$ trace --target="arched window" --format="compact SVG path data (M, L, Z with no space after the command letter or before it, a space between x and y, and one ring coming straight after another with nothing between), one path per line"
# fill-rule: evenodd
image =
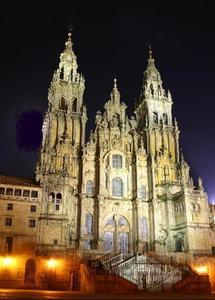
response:
M114 225L114 221L113 217L109 217L105 224L107 226Z
M56 198L56 203L59 204L62 202L62 194L61 193L57 193Z
M118 154L116 154L112 156L112 167L114 168L118 168L116 169L122 168L122 156Z
M157 112L153 112L153 123L158 124L158 113Z
M62 194L61 193L57 193L56 198L57 199L62 199Z
M128 224L127 220L123 217L120 217L118 221L118 226L127 226Z
M146 198L146 189L144 185L140 185L139 192L139 198L144 199Z
M86 186L86 194L90 196L93 195L93 189L94 191L93 185L93 181L92 180L88 180Z
M60 101L60 105L59 106L60 110L66 110L67 108L67 106L66 101L64 97L61 97Z
M33 287L35 284L36 265L36 263L35 259L31 258L26 261L25 270L24 282L26 286Z
M92 235L93 233L93 215L89 213L86 215L85 225L86 229L86 233Z
M163 124L168 125L168 117L166 113L163 113Z
M112 184L112 196L117 197L122 197L123 195L123 183L120 177L115 177L114 179L113 177Z
M126 232L120 232L119 235L119 243L120 253L128 253L128 233Z
M183 243L181 239L177 238L175 244L176 252L182 252L183 250Z
M73 98L72 107L72 111L75 112L77 111L77 98Z
M139 222L140 224L140 235L141 239L146 240L148 239L148 229L147 222L147 218L143 216L144 217L141 217Z
M104 232L104 250L107 251L113 251L113 244L114 246L113 239L113 232L107 231L109 232Z
M53 203L55 200L55 193L53 192L52 191L49 195L49 197L52 201Z

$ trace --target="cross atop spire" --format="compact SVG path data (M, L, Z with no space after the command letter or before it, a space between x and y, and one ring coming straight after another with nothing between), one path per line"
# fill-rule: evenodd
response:
M70 23L67 27L68 31L68 34L71 34L73 29L73 27Z

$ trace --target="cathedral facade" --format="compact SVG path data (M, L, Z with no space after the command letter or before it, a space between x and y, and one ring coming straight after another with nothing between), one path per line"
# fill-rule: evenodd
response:
M155 65L151 49L149 49L149 56L138 101L135 103L134 117L128 117L126 113L126 105L122 100L115 78L109 99L105 104L103 112L97 111L95 118L95 126L86 144L85 133L87 118L87 109L83 99L85 87L84 77L78 71L77 59L72 46L71 34L69 33L64 50L60 56L60 63L52 78L48 94L48 109L44 118L43 129L43 139L36 169L36 179L41 186L40 213L37 223L37 247L41 253L46 250L77 250L81 253L101 254L110 253L143 253L149 251L164 255L179 253L207 255L211 253L212 243L208 201L200 178L196 189L189 174L189 167L184 158L179 146L179 131L177 123L172 114L173 101L170 92L164 90L160 74Z

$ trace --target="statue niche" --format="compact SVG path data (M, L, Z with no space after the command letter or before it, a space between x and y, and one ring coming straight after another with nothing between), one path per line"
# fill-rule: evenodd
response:
M113 128L114 127L118 127L119 125L119 115L115 114L114 116L113 114L112 123Z

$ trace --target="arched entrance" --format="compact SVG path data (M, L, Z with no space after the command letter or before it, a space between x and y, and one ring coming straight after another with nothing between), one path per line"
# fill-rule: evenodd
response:
M26 261L25 270L25 276L24 283L26 287L34 287L35 285L35 281L36 267L36 263L34 259L32 258L31 258Z
M105 223L104 238L104 248L105 252L112 252L119 253L117 252L124 253L128 253L129 251L129 226L128 222L125 218L125 217L119 215L115 215L108 218Z

